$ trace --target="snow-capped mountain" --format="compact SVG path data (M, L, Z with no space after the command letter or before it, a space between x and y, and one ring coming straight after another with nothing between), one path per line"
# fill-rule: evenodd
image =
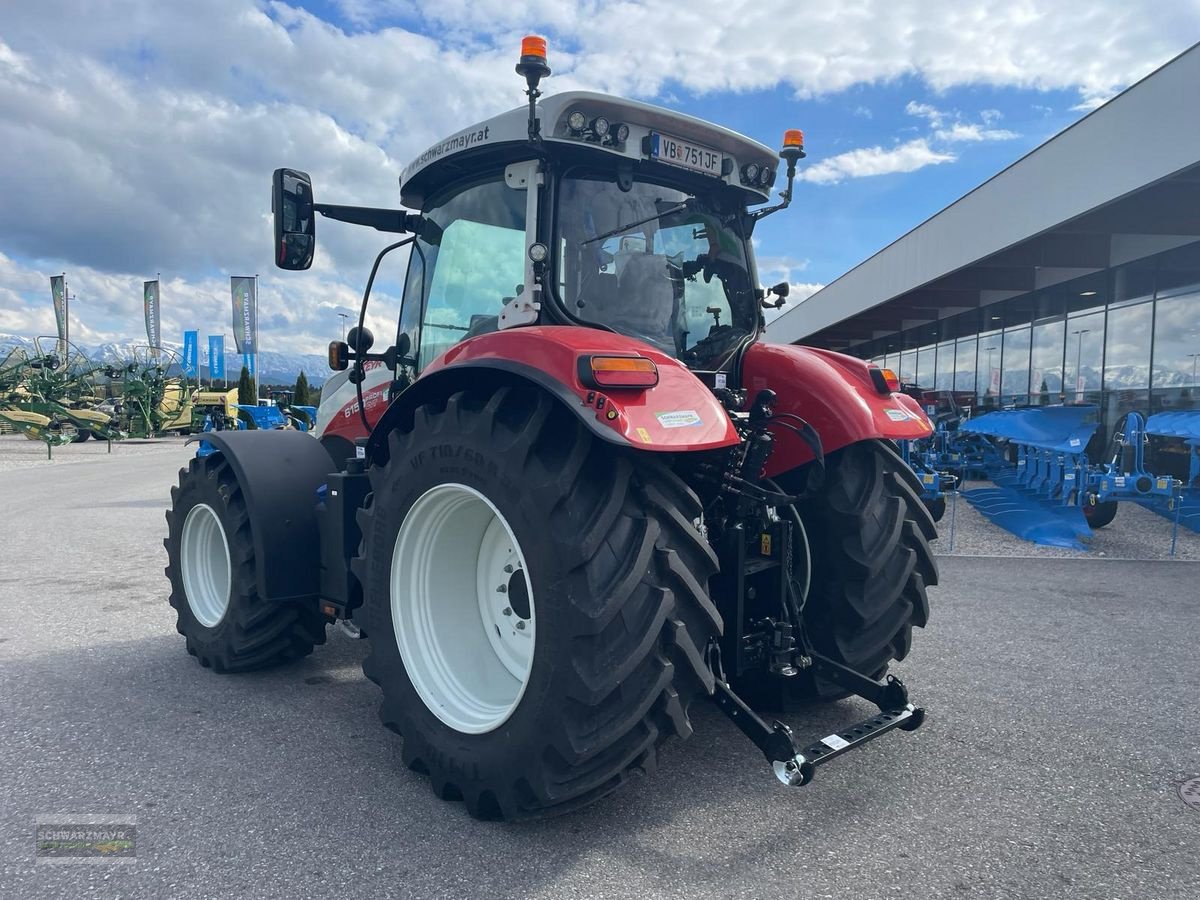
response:
M288 384L294 381L302 370L311 385L320 386L325 381L328 371L326 357L316 354L290 354L264 350L256 356L260 383ZM147 347L145 341L107 342L94 347L74 344L78 351L95 363L115 363L132 358L136 350L144 355ZM38 352L34 338L20 335L0 334L0 360L15 346L29 353ZM241 355L226 349L226 377L229 382L237 382L243 362ZM209 378L207 341L202 337L199 348L199 377L203 382ZM182 356L182 344L164 341L164 348ZM44 349L53 346L54 338L39 340Z

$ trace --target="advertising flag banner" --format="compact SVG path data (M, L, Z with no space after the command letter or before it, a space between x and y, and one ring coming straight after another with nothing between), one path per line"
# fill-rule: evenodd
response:
M50 277L53 303L58 332L58 337L61 345L66 339L66 315L65 278L64 274Z
M226 379L225 363L224 334L220 335L210 335L208 339L209 365L209 380Z
M144 282L144 311L147 337L149 346L156 351L161 346L161 339L160 326L161 322L160 309L160 286L158 280Z
M257 351L256 290L256 279L252 276L233 276L231 280L231 290L233 306L233 326L235 343L238 352L244 354L253 354Z
M183 356L183 361L182 365L185 375L191 378L196 378L198 374L198 330L184 331Z
M249 374L253 378L255 375L255 354L251 353L243 354L243 363Z

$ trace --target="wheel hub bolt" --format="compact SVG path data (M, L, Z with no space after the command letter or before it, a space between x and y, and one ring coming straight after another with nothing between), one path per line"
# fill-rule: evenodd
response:
M511 616L513 612L511 607L506 607L501 613L506 616Z
M514 570L513 564L506 564L503 569L505 573L511 574Z
M502 594L507 593L507 585L502 584L497 587L496 591Z
M518 620L516 624L517 630L524 630L526 626L524 621Z

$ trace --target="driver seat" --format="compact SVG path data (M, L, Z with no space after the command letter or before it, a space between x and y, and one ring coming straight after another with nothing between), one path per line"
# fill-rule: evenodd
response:
M667 256L653 254L631 254L625 258L617 276L617 291L605 310L605 323L619 332L639 338L674 357L677 351L673 323L677 320L678 304L675 282L671 278Z

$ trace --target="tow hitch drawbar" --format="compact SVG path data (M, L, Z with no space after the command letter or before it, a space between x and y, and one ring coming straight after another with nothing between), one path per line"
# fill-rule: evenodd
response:
M817 766L897 728L910 732L920 727L925 717L924 710L908 701L907 689L899 679L891 676L882 684L831 660L814 654L810 656L812 673L876 704L880 710L879 714L800 749L790 728L778 720L769 725L759 716L720 678L716 679L713 698L719 708L765 755L780 782L790 786L801 786L811 782Z

